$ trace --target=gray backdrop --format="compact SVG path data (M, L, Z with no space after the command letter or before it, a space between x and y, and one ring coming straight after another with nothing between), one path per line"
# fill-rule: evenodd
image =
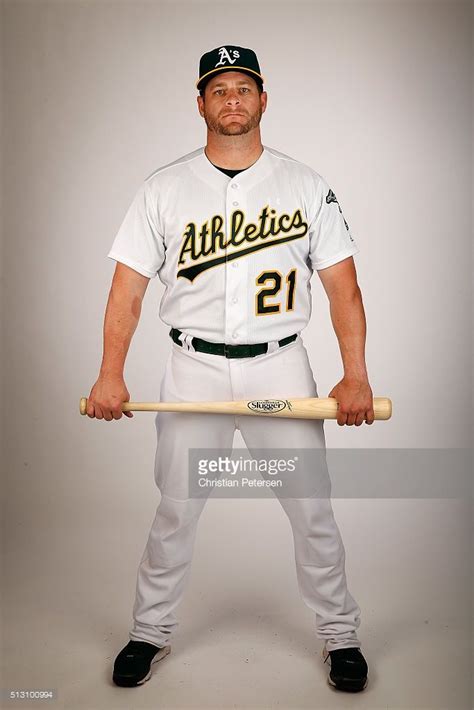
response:
M368 325L366 356L372 390L393 399L393 419L357 428L325 424L328 447L469 448L472 436L471 69L472 8L468 2L239 2L47 2L5 1L2 6L2 258L2 411L4 518L4 642L8 650L5 687L56 687L64 707L90 707L91 687L97 695L95 708L128 702L105 683L106 667L127 639L137 566L159 497L153 483L154 415L143 413L111 423L79 416L79 397L88 395L101 365L103 312L115 264L105 256L137 187L153 170L205 144L206 127L197 110L195 85L200 54L226 42L254 48L259 57L269 104L261 122L262 142L310 165L330 182L361 251L355 259ZM407 626L411 648L438 648L441 657L465 641L469 591L466 581L469 511L458 501L337 500L333 504L346 546L348 578L364 614L360 636L376 657L387 641L394 644L387 664L406 663ZM222 636L209 657L224 664L221 696L207 676L192 690L182 666L176 670L181 695L166 698L168 707L208 706L252 702L245 694L252 683L225 676L236 655L249 658L248 638L222 661L221 651L237 626L253 633L256 615L269 615L268 636L259 637L265 653L255 671L254 693L266 685L262 679L275 629L284 647L303 640L313 654L313 618L299 600L294 574L291 532L280 508L270 500L209 501L201 520L192 575L180 615L183 653L196 651L195 669L215 620L208 593L219 604ZM171 340L157 314L163 287L158 277L150 282L124 374L132 400L155 400ZM321 396L326 396L343 372L324 289L314 273L312 323L303 333ZM454 683L450 697L430 665L430 682L386 689L398 706L465 707L468 686ZM447 618L443 604L462 610L445 633L443 651L429 640L441 640L439 627L426 637L429 608L439 623ZM283 686L276 694L282 707L305 706L305 699L285 698ZM297 679L302 667L284 656L285 669ZM270 696L252 696L253 707L272 703ZM27 639L31 661L26 669L21 640ZM410 601L403 595L403 574L410 578ZM78 662L88 681L74 684ZM318 684L324 706L336 701ZM378 580L376 599L367 578ZM50 630L58 633L44 650ZM60 649L63 663L60 671L55 660ZM450 586L459 591L454 606ZM439 531L449 520L449 535ZM285 627L289 606L294 616Z

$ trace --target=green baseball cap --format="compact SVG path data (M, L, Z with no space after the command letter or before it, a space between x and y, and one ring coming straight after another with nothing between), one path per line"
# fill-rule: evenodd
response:
M198 90L203 89L207 83L216 73L224 71L238 71L246 74L250 76L263 87L264 78L261 74L257 57L254 51L248 48L230 45L225 45L212 50L206 53L201 57L199 65L199 78L196 84Z

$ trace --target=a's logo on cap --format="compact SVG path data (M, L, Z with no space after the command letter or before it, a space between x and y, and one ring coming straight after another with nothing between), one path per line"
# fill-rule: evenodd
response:
M225 63L233 64L241 56L237 50L231 50L232 55L235 59L231 59L229 52L226 47L223 47L218 50L219 52L219 60L215 66L216 67L227 64Z

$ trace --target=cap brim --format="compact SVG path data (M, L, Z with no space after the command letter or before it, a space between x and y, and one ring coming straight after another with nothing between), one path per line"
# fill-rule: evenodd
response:
M216 68L208 72L201 77L199 79L196 83L196 88L199 90L203 88L214 75L218 72L223 72L238 71L248 75L255 79L259 83L263 86L264 81L264 77L257 72L246 67L234 66L230 67L228 66Z

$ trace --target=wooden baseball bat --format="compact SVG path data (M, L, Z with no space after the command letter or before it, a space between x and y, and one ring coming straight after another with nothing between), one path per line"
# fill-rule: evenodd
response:
M121 411L149 411L186 412L220 414L267 416L276 417L308 419L336 419L338 404L336 398L329 398L260 399L233 401L203 401L181 402L123 402ZM392 401L386 397L373 397L374 420L386 420L390 418L392 413ZM87 408L87 398L82 397L80 401L80 414L85 415Z

